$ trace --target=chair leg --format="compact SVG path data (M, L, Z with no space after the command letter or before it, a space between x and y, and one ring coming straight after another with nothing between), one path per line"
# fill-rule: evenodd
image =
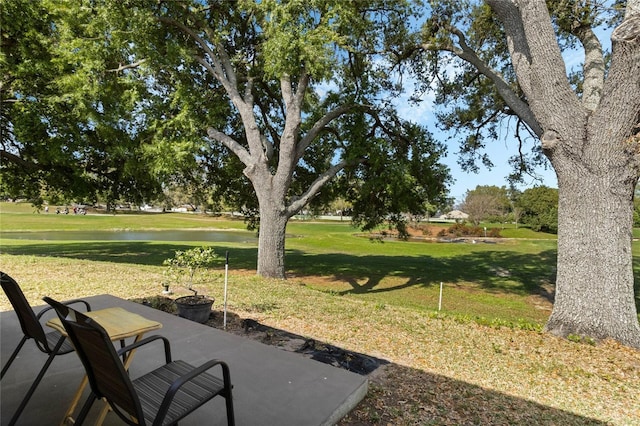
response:
M18 353L21 349L27 340L28 339L25 335L23 337L14 351L9 358L8 362L5 365L2 369L1 373L0 374L0 379L4 377L10 366L15 359Z
M50 354L41 370L25 396L19 406L17 410L9 422L9 426L15 425L20 415L23 411L45 373L48 368L62 345L66 337L62 336L59 340L53 350Z
M84 422L93 404L97 398L95 394L91 392L80 412L75 420L74 424L81 426Z
M225 398L226 409L227 419L228 426L235 426L235 421L233 404L231 392L230 390L229 393Z

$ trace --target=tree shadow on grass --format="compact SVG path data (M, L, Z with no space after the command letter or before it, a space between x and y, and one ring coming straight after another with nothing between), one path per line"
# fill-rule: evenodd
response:
M105 242L42 243L40 242L27 245L5 245L2 249L3 254L18 255L25 255L57 257L140 265L161 266L164 260L173 256L176 250L185 250L204 243L195 241L193 245L177 243L160 243L140 241L110 241ZM257 249L253 247L244 248L216 243L217 244L206 244L213 246L219 257L218 262L223 265L225 261L225 251L229 251L236 268L246 269L255 268L257 255Z
M520 253L508 250L480 251L450 257L381 255L311 254L296 250L287 250L286 259L289 273L300 276L309 275L327 276L350 284L351 288L342 292L358 294L390 292L416 286L426 287L436 285L443 281L449 283L461 283L472 282L489 291L525 294L545 294L541 284L554 281L556 250L549 250L533 255ZM5 245L2 251L6 254L57 257L129 264L160 266L166 258L172 257L175 251L188 249L193 245L158 242L129 241L50 243L37 242L27 245ZM226 251L230 252L230 269L255 269L257 260L257 247L241 247L216 243L212 244L219 256L219 264L224 265ZM402 284L382 285L385 278L394 278Z
M488 292L539 295L552 301L553 293L547 284L554 284L557 250L547 250L532 254L505 250L476 251L451 257L380 255L312 254L296 250L287 250L286 259L289 273L298 276L318 275L349 283L351 288L340 292L344 294L369 294L389 292L420 286L424 287L437 286L440 282L453 283L475 283ZM36 242L26 245L3 245L2 252L6 254L58 257L144 265L161 266L164 259L172 256L175 251L191 248L190 244L135 241L86 242L60 243ZM224 255L227 250L230 254L230 269L255 270L257 262L257 247L240 247L217 242L211 244L220 256L219 265L224 265ZM636 304L640 310L640 263L636 257L634 261ZM386 278L394 278L396 283L390 286L383 283Z
M419 286L425 287L437 285L441 282L454 283L474 282L489 291L525 294L545 294L542 284L555 281L556 250L543 251L537 254L524 254L508 250L477 251L451 257L379 255L311 254L295 250L287 250L286 259L289 272L295 275L312 275L327 276L350 283L351 289L341 292L358 294L388 292ZM175 251L188 249L193 245L134 241L96 242L49 243L37 242L27 245L4 245L3 250L4 254L46 256L143 265L161 266L165 258L172 257ZM257 249L253 247L241 247L216 243L211 244L219 255L219 264L223 265L226 250L230 252L230 268L241 269L256 269ZM403 283L391 286L381 285L384 278L395 278Z
M349 414L338 423L339 426L348 426L380 424L485 425L524 425L604 425L608 423L499 392L447 377L396 364L389 364L383 368L381 373L375 375L371 378L368 394Z
M533 294L541 295L552 301L553 296L546 285L555 283L556 250L548 250L533 254L504 250L471 252L450 257L416 256L355 256L335 254L307 255L303 253L292 254L288 257L290 268L297 274L319 275L330 276L337 280L348 282L351 288L340 292L340 294L367 294L389 292L417 286L426 287L437 285L441 282L454 283L475 283L485 290L498 293ZM392 276L402 283L389 286L384 284L383 280Z
M368 377L370 381L368 395L337 425L346 426L381 424L452 424L461 425L494 424L525 424L548 425L568 424L577 425L602 425L606 423L516 397L458 380L389 362L383 359L347 350L284 330L264 325L250 318L243 318L233 312L227 312L226 331L238 335L289 351L298 353L302 356ZM133 300L173 314L174 310L166 298L159 297L153 300ZM206 325L223 330L222 312L214 311Z

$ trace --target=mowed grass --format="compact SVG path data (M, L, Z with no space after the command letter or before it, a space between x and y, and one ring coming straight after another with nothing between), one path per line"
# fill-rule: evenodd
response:
M327 228L324 234L288 239L287 265L294 276L306 277L310 287L334 294L360 298L380 304L390 304L428 311L438 310L441 282L443 288L442 311L458 315L518 323L542 324L548 316L550 307L549 291L555 269L556 247L554 241L508 241L490 244L409 242L396 241L372 242L363 237L353 237L355 231L344 226L340 228L328 225L292 224L289 229L308 228Z
M224 282L224 252L229 250L229 310L236 315L390 361L403 370L389 370L389 374L402 374L402 382L393 385L406 386L415 376L421 380L395 403L383 401L392 390L373 387L370 396L375 403L361 405L369 412L365 424L640 424L640 353L608 341L595 346L558 339L539 331L549 313L557 246L553 240L507 240L494 244L479 243L371 242L346 223L292 222L288 228L287 251L288 281L270 280L255 276L257 249L255 243L212 243L222 258L198 285L198 289L219 299L214 306L220 307ZM36 305L43 295L64 299L106 293L129 299L155 296L161 292L162 260L172 255L174 250L202 244L198 241L169 242L121 241L34 241L2 238L1 242L0 269L17 278L30 301ZM0 204L1 231L33 228L44 230L139 229L169 229L187 227L206 229L241 229L242 222L209 217L173 214L97 216L61 216L8 211ZM442 311L437 312L440 281L443 285ZM634 267L638 269L638 246L634 243ZM10 309L7 299L1 296L0 309ZM187 292L175 286L176 296Z
M457 243L453 244L394 241L379 242L360 235L348 222L313 223L292 221L288 228L286 263L289 276L311 288L332 294L361 298L381 305L390 304L431 312L439 308L440 282L443 288L441 312L480 321L521 324L540 328L550 313L549 287L555 270L555 242L547 240L516 241L512 240L490 244ZM35 214L29 205L6 203L2 205L1 222L3 232L16 231L84 230L203 229L243 229L243 221L189 214L155 214L77 215ZM202 242L90 241L46 241L12 240L4 238L2 251L7 254L53 255L59 257L142 265L161 268L162 261L176 251ZM218 243L214 246L221 255L230 251L232 267L244 270L255 270L257 259L256 243L238 244Z
M157 230L176 229L190 229L209 228L211 224L210 217L201 215L174 213L176 214L164 214L137 212L128 212L118 211L112 214L98 214L76 215L72 213L66 215L62 214L56 214L53 206L47 214L42 210L38 211L28 203L12 203L0 202L0 224L3 232L26 231L43 231L54 230L59 231L72 230L76 231L83 230L127 230L152 229ZM226 229L233 229L242 230L246 228L242 220L229 220L224 225Z
M531 239L510 237L490 242L468 243L406 242L389 240L381 242L363 236L347 222L311 222L291 221L288 227L286 263L288 275L292 281L298 280L308 287L331 294L358 298L382 305L391 304L429 312L436 311L441 304L441 313L485 323L511 324L532 328L541 328L550 313L556 260L556 241L543 234L524 228L507 227L501 233L536 237ZM0 225L3 233L2 250L5 254L53 255L59 257L104 261L161 268L162 261L178 250L202 244L198 241L173 242L121 241L36 241L7 239L12 231L168 230L174 229L229 230L255 235L246 230L242 220L190 214L122 214L57 215L53 212L37 214L28 203L0 203ZM255 271L257 260L257 249L254 243L212 243L221 255L230 251L232 268ZM634 265L640 277L640 257L636 254ZM640 308L640 284L636 281L637 304ZM635 243L634 252L640 251L640 244ZM440 305L440 283L442 283L442 299Z

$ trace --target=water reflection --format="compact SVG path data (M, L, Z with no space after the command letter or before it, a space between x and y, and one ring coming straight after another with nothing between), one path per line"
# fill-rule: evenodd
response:
M164 230L162 231L55 231L31 232L1 232L0 237L7 239L34 240L53 240L100 241L193 241L216 242L233 242L237 243L254 242L258 240L253 232L224 231L192 230Z

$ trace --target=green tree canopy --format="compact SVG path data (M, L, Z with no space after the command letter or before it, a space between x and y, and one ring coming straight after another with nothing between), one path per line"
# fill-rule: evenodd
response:
M557 233L558 227L558 190L544 186L537 186L539 187L530 188L526 190L518 197L517 204L522 210L522 219L523 223L528 224L533 230L553 233Z
M99 21L93 21L90 8L63 3L3 0L0 63L2 71L0 90L0 128L2 136L0 176L3 193L40 202L43 192L64 193L65 198L91 202L100 197L111 203L121 197L135 202L159 193L160 187L150 174L142 149L146 136L139 112L140 102L147 86L133 75L119 75L117 68L124 60L121 50L94 49L89 56L85 49L86 41L99 32Z

